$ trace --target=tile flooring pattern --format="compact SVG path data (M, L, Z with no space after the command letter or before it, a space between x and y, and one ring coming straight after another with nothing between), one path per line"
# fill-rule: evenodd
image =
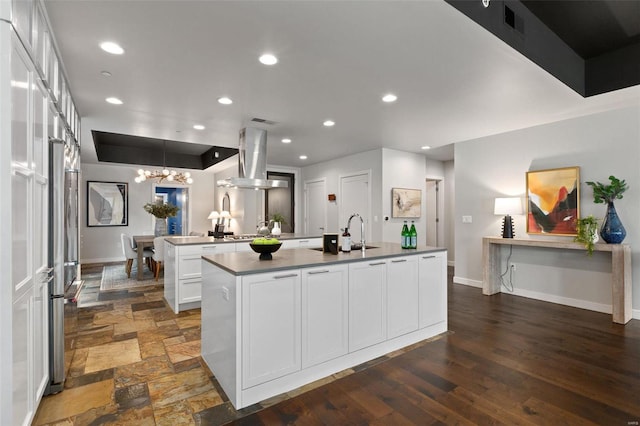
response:
M103 265L83 265L82 271L85 284L78 307L67 306L65 323L67 378L64 391L58 394L44 397L36 414L33 425L172 425L221 425L255 412L274 404L406 352L426 342L419 343L287 393L241 410L235 410L200 356L200 309L194 309L175 314L164 301L162 281L157 285L105 292L99 290Z

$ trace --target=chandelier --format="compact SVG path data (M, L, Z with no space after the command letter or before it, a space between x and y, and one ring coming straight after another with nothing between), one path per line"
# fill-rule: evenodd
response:
M135 182L139 183L144 181L148 179L158 179L158 183L162 183L164 181L181 183L182 184L189 184L194 183L189 172L177 172L174 170L162 169L164 170L154 170L154 171L139 169L138 172L138 176L135 177Z
M166 153L166 141L163 142L163 169L151 171L149 170L139 169L137 172L138 175L134 179L136 183L140 183L149 179L157 179L158 184L164 181L181 183L182 184L192 184L193 180L189 172L177 172L174 170L167 169L165 165Z

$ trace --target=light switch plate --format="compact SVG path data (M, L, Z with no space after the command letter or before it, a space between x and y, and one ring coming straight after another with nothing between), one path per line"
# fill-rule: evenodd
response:
M472 223L472 216L462 216L462 223Z

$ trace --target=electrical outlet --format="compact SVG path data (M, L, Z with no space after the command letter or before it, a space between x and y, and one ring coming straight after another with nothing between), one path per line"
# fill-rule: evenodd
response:
M512 272L515 272L516 270L516 265L515 263L511 263L510 266Z
M228 288L223 286L222 289L222 296L225 301L229 301L230 297L229 290Z
M466 216L462 216L462 223L472 223L472 216L468 216L464 215Z

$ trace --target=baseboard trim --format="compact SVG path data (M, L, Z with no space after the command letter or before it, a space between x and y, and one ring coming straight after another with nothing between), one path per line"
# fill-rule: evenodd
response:
M572 298L556 295L546 293L542 293L529 290L516 289L512 292L502 291L506 294L511 294L532 299L538 300L569 306L603 313L612 314L612 306L608 304L603 304L601 303Z
M638 309L633 309L632 312L632 318L640 320L640 310Z
M85 259L81 259L80 262L81 266L83 264L108 263L117 262L125 262L125 260L120 257L117 257L113 258L105 258Z
M450 260L448 261L447 262L447 266L449 266L454 267L455 265L455 261Z
M461 284L473 287L482 288L482 281L469 279L467 278L456 276L454 274L453 281L454 283Z

